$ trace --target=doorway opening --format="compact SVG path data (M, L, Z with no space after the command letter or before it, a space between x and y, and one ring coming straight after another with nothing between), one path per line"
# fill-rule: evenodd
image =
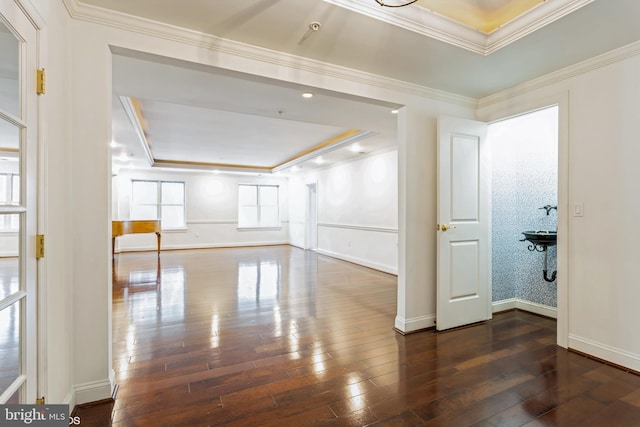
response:
M557 232L558 220L558 192L559 106L551 106L490 124L488 131L489 148L492 161L491 207L492 239L492 306L494 312L517 308L557 319L558 303L557 280L553 273L557 270L557 245L533 245L522 233L526 231L545 232L550 236ZM548 264L545 270L545 254Z

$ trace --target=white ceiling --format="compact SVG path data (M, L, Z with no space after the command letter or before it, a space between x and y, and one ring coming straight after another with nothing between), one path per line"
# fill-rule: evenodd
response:
M485 54L479 54L409 29L331 3L318 0L136 0L78 0L87 14L98 7L166 23L219 37L338 65L472 98L481 98L628 44L640 40L640 0L546 0L545 5L563 4L577 9L565 16L551 18L543 28L521 30L523 36ZM216 82L206 77L212 70L166 70L167 67L184 68L187 64L167 64L154 58L128 58L125 52L123 59L149 62L138 66L160 68L149 75L198 73L198 80L180 80L180 90L191 95L181 94L158 78L135 81L114 71L114 82L117 95L141 98L145 117L149 114L149 134L156 158L167 156L175 160L193 158L194 153L216 152L217 156L248 164L272 164L291 154L292 142L277 138L281 145L266 137L266 132L275 137L274 125L282 133L297 141L304 139L295 135L297 130L305 128L301 133L307 136L299 148L313 146L329 135L351 129L375 130L386 143L394 139L395 125L377 130L366 118L387 119L390 106L373 106L362 100L332 100L337 94L323 94L313 99L317 104L303 103L296 93L306 88L283 87L281 83L258 81L247 76L224 75L224 87L235 88L213 105L202 93L216 93ZM398 9L377 7L388 15L400 10L404 13L425 13L418 4ZM458 0L490 8L498 7L494 1ZM377 110L355 117L352 113L360 108ZM256 147L267 148L269 159L255 151ZM308 31L311 22L320 22L319 31ZM125 125L117 123L119 114L114 111L114 129ZM342 110L338 104L326 109L329 102L345 102ZM241 91L244 85L257 87L249 93ZM246 141L250 148L238 146L238 137ZM261 137L251 141L250 128ZM232 129L232 124L244 124L245 129ZM375 0L352 0L361 4ZM183 153L192 145L199 149ZM281 127L277 124L283 119L289 121ZM265 91L267 98L262 97L258 88ZM176 140L179 135L185 136L179 144ZM202 86L202 79L213 86ZM284 110L282 117L277 115L278 110Z
M117 167L149 168L142 142L125 111L120 96L139 100L146 129L146 137L157 167L181 167L192 162L191 169L233 170L266 172L343 134L358 131L367 131L371 134L358 142L360 148L354 154L352 145L324 148L323 159L327 163L341 161L353 156L383 150L395 145L396 117L391 111L398 105L381 104L325 91L257 78L226 71L128 51L118 50L113 59L113 139L116 145L113 152ZM314 162L299 165L308 169L322 166ZM314 96L309 99L301 97L302 93L312 91ZM120 161L122 153L128 154L127 161Z

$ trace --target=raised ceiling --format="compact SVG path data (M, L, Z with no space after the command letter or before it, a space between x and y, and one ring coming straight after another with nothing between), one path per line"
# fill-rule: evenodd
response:
M442 15L458 22L486 33L490 33L507 23L530 11L548 0L521 0L517 1L509 0L418 0L416 4L421 7Z
M391 112L398 105L373 103L369 101L313 89L313 98L302 97L310 88L263 79L129 51L120 50L113 57L113 150L116 168L144 168L153 167L264 173L270 173L296 166L308 170L323 166L314 161L320 154L324 163L335 163L357 155L380 151L395 146L396 117Z
M640 0L548 0L544 1L462 0L420 0L413 5L401 8L382 8L372 0L181 0L64 0L74 17L134 29L138 18L147 30L175 32L176 26L202 35L200 40L209 42L213 50L223 42L225 46L254 47L357 70L427 88L474 99L480 99L640 40ZM368 111L361 116L383 118L393 106L372 105L366 100L351 99L349 104L337 94L325 93L313 100L321 104L334 97L340 101L331 107L335 116L349 118L351 122L315 119L321 111L298 117L290 116L301 107L280 107L273 101L267 110L256 113L251 108L260 99L259 94L236 92L233 110L223 106L199 105L202 100L180 97L158 79L148 79L117 91L117 95L140 99L149 116L149 134L156 158L169 157L178 160L193 158L189 151L192 138L183 138L180 143L167 137L172 132L192 130L193 144L216 144L208 152L228 151L225 145L211 138L195 140L203 135L237 135L238 130L207 129L196 132L214 114L226 115L228 125L242 123L251 126L287 120L299 122L282 125L290 130L300 123L309 123L308 136L315 135L299 147L295 145L279 158L302 153L308 148L321 144L334 130L337 135L352 129L373 130L381 145L394 139L394 124L380 132L358 123L356 111ZM215 86L196 86L194 81L184 81L181 88L188 93L215 91ZM126 126L116 120L125 116L118 101L114 106L114 131ZM261 82L278 90L315 90L287 87L281 82ZM144 59L159 68L149 75L158 76L167 65L155 59ZM127 76L114 73L115 87L126 86ZM252 148L264 147L266 138L253 138ZM235 75L239 86L254 78L247 75ZM248 148L242 164L256 164ZM167 116L180 117L180 123L169 124ZM312 22L320 23L319 31L309 31ZM288 99L283 95L270 95L271 100ZM280 118L277 113L279 107L289 111ZM283 151L276 144L269 144L275 152ZM170 64L179 68L189 68L189 64ZM265 160L266 166L273 166L275 160ZM215 164L221 159L204 159ZM244 121L235 114L247 114ZM206 75L214 70L198 70Z

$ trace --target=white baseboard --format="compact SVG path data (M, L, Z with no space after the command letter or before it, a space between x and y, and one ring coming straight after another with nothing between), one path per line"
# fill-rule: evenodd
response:
M516 307L517 298L512 298L510 299L509 299L498 301L492 303L492 313L494 313L515 309Z
M387 265L375 262L361 258L348 255L325 250L319 248L315 251L319 254L328 256L350 262L387 273L397 275L397 268L392 266Z
M534 302L526 301L521 299L517 299L516 304L516 308L522 310L534 313L551 318L557 319L557 308L535 303Z
M492 312L494 313L513 309L517 309L530 312L551 318L557 319L557 308L544 305L516 298L515 298L492 302Z
M395 328L400 331L406 333L435 327L436 315L434 314L432 315L422 316L410 319L406 319L396 316L395 321Z
M73 390L75 395L75 405L102 400L112 397L112 388L111 381L108 379L92 382L73 386Z
M614 347L574 335L569 334L569 348L598 358L609 362L618 365L631 369L635 371L640 371L640 355L631 353L627 351Z
M73 390L70 390L68 394L65 397L62 403L65 404L69 405L70 410L70 414L76 404L75 394Z

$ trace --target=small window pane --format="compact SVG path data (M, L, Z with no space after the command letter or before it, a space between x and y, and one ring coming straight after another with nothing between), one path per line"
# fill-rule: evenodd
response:
M260 203L262 206L269 205L278 205L278 187L272 186L260 186Z
M157 219L157 206L139 206L133 205L131 212L131 219L136 220L150 220Z
M7 149L7 155L11 155L15 156L17 152L20 148L20 128L14 124L3 119L0 119L0 147Z
M148 205L152 204L157 205L158 201L157 186L157 182L138 181L134 181L133 184L132 200L133 200L135 204L144 205Z
M19 231L19 222L20 218L19 214L9 214L8 216L7 214L8 220L7 219L8 226L8 230L16 232Z
M12 175L12 181L11 202L14 204L19 204L20 200L20 176L18 175Z
M24 385L23 385L8 399L6 403L7 405L14 404L19 404L20 402L20 395Z
M0 174L0 204L7 204L10 200L8 181L10 176L6 174Z
M6 257L0 258L0 299L5 298L19 291L20 287L18 274L19 270L19 258L17 257ZM17 248L17 238L15 242Z
M257 207L253 206L254 207L239 207L239 216L238 220L239 226L258 226L258 219L257 217L258 211Z
M20 301L17 301L0 312L0 394L4 392L20 375Z
M274 226L278 225L278 209L276 205L276 207L270 206L261 206L260 211L260 218L262 226Z
M184 227L185 223L184 216L184 210L183 206L162 206L162 216L161 221L162 228L179 228Z
M257 205L257 186L239 185L239 205L242 206Z
M0 109L7 111L16 116L20 117L20 98L19 91L20 83L19 62L20 58L19 49L19 41L6 26L0 21L0 58L2 58L2 64L0 67Z
M162 182L162 205L184 205L184 183Z

